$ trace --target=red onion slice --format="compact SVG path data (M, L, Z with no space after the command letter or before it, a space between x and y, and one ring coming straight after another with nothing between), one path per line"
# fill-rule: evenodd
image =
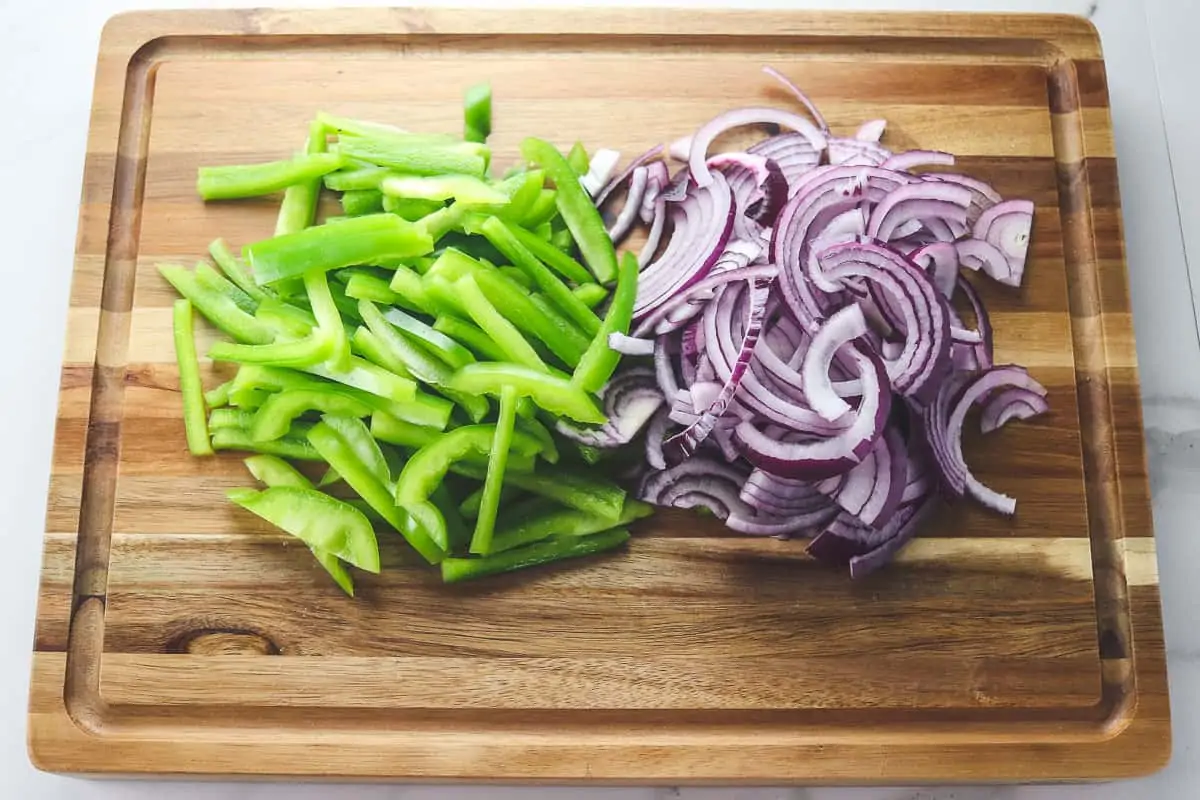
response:
M948 299L952 298L958 281L959 255L953 243L941 242L933 242L910 252L909 257L913 262L927 271L938 290Z
M707 188L713 181L713 174L706 165L708 147L719 135L733 128L753 124L775 124L803 134L817 151L826 149L826 140L824 134L807 120L795 114L777 109L758 107L752 107L725 112L704 125L693 136L689 156L689 167L692 178L700 188Z
M854 134L854 138L860 141L877 143L881 141L887 126L887 121L884 119L877 119L863 123Z
M925 395L925 387L933 385L934 379L942 374L949 362L949 311L946 301L916 265L884 247L869 243L852 243L836 246L825 251L820 257L823 268L830 277L837 279L860 277L879 285L903 316L904 347L899 358L888 362L888 370L894 389L901 394L919 399Z
M635 356L648 356L653 355L655 348L655 340L635 338L618 332L609 333L608 342L609 348L624 355Z
M611 194L630 181L634 172L639 168L657 164L661 164L664 171L666 167L660 160L664 149L662 145L656 145L633 159L618 176L608 182L596 196L594 204L598 207L603 206Z
M830 137L828 141L828 160L831 165L862 166L880 166L889 160L892 156L892 152L875 143L862 141L855 138L838 138Z
M763 66L763 72L775 79L807 109L823 132L828 133L829 129L827 122L817 107L805 93L793 82L777 70L769 66Z
M867 235L882 241L889 241L900 224L912 220L922 220L928 225L930 221L938 219L954 220L965 226L967 209L971 196L969 190L954 184L924 181L899 187L889 193L872 211L867 230ZM947 231L944 236L954 239Z
M735 217L732 193L721 174L715 172L706 188L698 188L689 192L683 201L673 206L672 213L675 227L665 252L641 273L634 310L634 319L640 319L706 275L713 266L729 240Z
M789 196L792 187L799 178L814 169L820 163L822 151L815 148L803 134L795 133L783 133L768 138L748 148L749 153L763 156L772 160L779 166L783 175L789 186Z
M975 224L972 234L975 239L985 241L1003 253L1008 267L1006 274L1000 276L990 273L996 280L1011 286L1019 286L1022 280L1031 235L1034 204L1027 200L1009 200L997 204L983 212Z
M646 367L636 367L617 374L602 391L607 422L597 427L583 426L561 418L556 424L557 431L567 438L578 443L599 448L614 448L628 443L640 432L666 402L659 390L654 371Z
M1026 420L1047 412L1050 408L1043 394L1020 387L1013 387L996 393L987 403L980 416L980 431L985 434L990 433L1002 427L1013 419Z
M882 363L876 357L853 350L852 356L858 367L863 389L863 396L853 423L849 428L834 436L809 442L785 443L770 438L748 421L738 425L735 436L744 454L754 466L782 476L817 480L839 474L851 468L863 459L883 430L891 405L891 397Z
M638 494L643 501L658 505L682 508L706 508L723 521L733 513L739 513L743 516L753 516L754 512L739 496L739 490L746 477L746 473L731 466L708 458L696 457L649 476L644 482Z
M664 455L669 463L677 463L691 456L712 431L718 419L725 414L746 372L761 332L765 314L770 281L751 281L746 311L747 316L739 352L723 384L713 399L704 398L707 406L696 421L664 443ZM724 326L726 322L732 328L732 321L719 321ZM695 390L693 386L693 401L696 402Z
M619 245L629 233L637 220L641 206L641 202L646 190L649 172L645 167L639 167L633 172L626 201L617 218L607 232L614 245Z
M813 410L827 420L835 421L851 411L850 405L834 390L830 374L830 369L836 352L845 345L867 333L867 324L860 307L854 303L831 315L813 337L804 359L801 372L803 388L809 403Z
M882 164L882 168L900 171L909 171L918 166L945 165L953 165L956 161L952 154L940 151L922 150L911 150L894 155Z

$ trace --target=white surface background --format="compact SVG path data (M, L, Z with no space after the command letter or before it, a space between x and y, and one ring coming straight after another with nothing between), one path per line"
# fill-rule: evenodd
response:
M37 773L28 763L25 746L25 713L38 569L58 376L95 57L102 22L116 11L149 7L208 7L254 3L105 0L0 0L0 174L10 188L0 199L6 241L1 262L0 342L7 353L0 400L6 455L0 461L0 509L8 523L3 533L7 565L0 597L0 797L140 800L166 795L187 800L226 798L307 800L344 798L426 800L492 799L647 800L662 798L753 800L961 800L1149 797L1173 800L1200 796L1200 775L1194 759L1200 740L1200 634L1192 621L1200 617L1200 591L1193 574L1200 561L1200 540L1194 531L1200 505L1200 336L1194 307L1200 280L1191 280L1186 254L1200 249L1200 158L1193 144L1200 131L1195 85L1200 63L1194 32L1200 27L1200 4L1193 0L845 0L823 4L852 8L1060 11L1090 16L1101 31L1108 66L1145 405L1145 415L1166 623L1175 736L1174 759L1163 773L1140 781L1099 786L822 789L655 789L362 786L91 781ZM626 2L620 5L731 5L731 0ZM821 7L821 2L760 1L742 5L770 7ZM332 5L337 2L279 3L283 5ZM464 0L426 5L472 5Z

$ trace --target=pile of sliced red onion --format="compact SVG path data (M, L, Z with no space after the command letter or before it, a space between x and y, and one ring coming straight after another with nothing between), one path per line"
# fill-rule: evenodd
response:
M1003 200L990 186L966 176L921 168L954 164L952 154L928 151L890 152L880 144L886 122L868 121L850 138L834 137L816 107L790 81L769 68L812 116L759 107L727 111L666 151L687 165L671 177L661 147L642 155L596 195L618 243L640 222L648 226L632 336L613 336L610 346L631 356L651 356L654 364L625 369L605 390L610 422L599 430L562 429L590 447L625 445L645 430L648 466L639 495L653 504L710 510L731 528L748 534L813 537L807 552L861 576L887 563L911 537L942 494L954 499L966 495L1003 514L1013 514L1016 502L977 481L962 456L962 431L968 410L979 404L983 432L1047 411L1046 392L1022 367L993 365L993 337L988 315L963 268L1016 288L1022 282L1034 209L1029 200ZM731 128L753 125L785 129L740 152L709 155L710 144ZM624 206L607 209L623 192Z

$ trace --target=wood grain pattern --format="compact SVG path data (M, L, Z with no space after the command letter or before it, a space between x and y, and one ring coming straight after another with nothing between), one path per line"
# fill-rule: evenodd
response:
M327 12L239 11L141 13L119 17L106 26L98 62L50 488L30 706L30 755L40 768L71 772L300 775L313 777L648 782L785 782L1098 779L1140 774L1161 766L1171 750L1164 653L1119 200L1103 63L1094 28L1072 17L629 11L447 12L383 9ZM222 501L223 489L248 481L236 456L196 459L186 455L169 331L171 291L152 268L159 259L195 259L217 234L239 245L271 233L274 201L203 205L192 192L196 166L276 157L298 145L305 123L318 108L431 130L458 130L461 89L486 78L496 90L496 162L507 164L524 134L638 152L741 102L787 102L757 71L769 61L809 90L838 130L886 115L890 146L947 149L962 154L961 169L1037 204L1031 262L1021 291L985 288L998 333L998 359L1022 362L1051 390L1052 414L966 445L982 479L1019 498L1019 515L1008 521L963 505L944 511L890 569L859 584L806 560L800 543L740 538L697 516L666 512L641 525L627 554L449 589L386 541L384 574L361 579L358 600L343 599L303 549Z

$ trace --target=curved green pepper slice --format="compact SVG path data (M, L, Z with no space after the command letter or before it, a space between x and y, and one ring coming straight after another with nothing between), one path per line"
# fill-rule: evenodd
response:
M567 379L556 374L545 373L515 364L485 362L466 365L452 376L450 387L460 391L499 396L505 385L512 385L519 396L527 396L539 407L552 413L567 417L579 422L600 424L606 421L606 417L591 396Z
M280 486L259 491L251 489L231 489L226 493L230 500L273 524L312 547L333 554L352 565L369 572L378 573L380 569L378 543L370 523L362 513L348 504L311 489Z

